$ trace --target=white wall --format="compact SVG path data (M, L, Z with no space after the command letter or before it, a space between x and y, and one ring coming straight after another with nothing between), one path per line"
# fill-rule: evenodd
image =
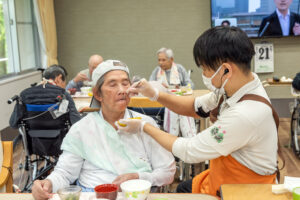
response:
M41 81L41 73L39 72L31 72L25 74L12 77L6 79L0 80L0 110L1 108L0 115L0 130L1 130L9 126L9 119L13 110L14 106L14 104L7 104L7 100L11 97L17 94L17 95L21 94L19 93L26 88L30 87L30 84Z

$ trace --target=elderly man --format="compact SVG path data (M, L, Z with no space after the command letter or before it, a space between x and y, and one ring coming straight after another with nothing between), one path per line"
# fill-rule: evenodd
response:
M274 0L274 2L276 6L276 10L272 14L268 16L263 19L259 29L258 35L259 37L264 36L280 36L299 35L300 33L300 15L292 12L291 13L289 8L292 2L292 0Z
M96 55L92 55L89 59L88 66L90 68L81 71L70 81L69 82L66 88L66 90L68 90L72 88L76 88L76 91L80 91L80 88L86 85L89 85L89 81L90 83L92 80L92 74L93 72L99 64L103 62L103 58L99 55L95 54Z
M157 51L158 60L159 66L156 67L152 73L149 79L151 81L157 81L161 82L164 86L168 86L167 87L171 85L176 86L185 86L189 84L190 84L192 88L194 85L185 69L182 65L179 64L174 62L174 55L172 50L163 47Z
M175 170L175 165L173 156L165 150L154 140L139 130L136 135L118 134L115 122L121 119L126 119L134 117L140 117L152 125L157 126L152 118L126 109L129 102L129 98L126 91L130 86L129 71L126 65L117 60L107 60L99 65L99 66L93 73L93 92L94 96L101 105L101 110L98 112L90 113L72 127L66 136L61 147L63 151L53 172L44 180L39 180L35 181L32 189L33 196L37 199L46 199L51 197L51 192L55 192L60 188L67 186L77 180L77 184L82 187L83 191L92 191L95 186L100 184L111 183L119 185L126 180L135 179L142 179L150 181L154 187L169 184L173 181Z

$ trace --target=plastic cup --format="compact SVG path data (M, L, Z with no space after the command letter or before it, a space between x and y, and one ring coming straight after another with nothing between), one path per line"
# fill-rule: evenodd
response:
M59 189L57 192L61 200L78 200L80 199L81 189L82 191L81 187L80 187L76 185L70 185L70 186Z

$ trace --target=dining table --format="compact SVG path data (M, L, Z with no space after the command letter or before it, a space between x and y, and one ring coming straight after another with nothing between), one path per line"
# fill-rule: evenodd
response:
M223 184L221 187L221 199L224 200L291 200L293 199L292 194L291 192L287 192L280 194L276 194L272 193L272 184Z
M217 197L206 194L177 193L150 193L147 198L147 200L219 200L217 199L226 200L292 200L293 198L291 192L287 192L280 194L276 194L272 193L272 184L222 184L221 187L221 198ZM34 199L31 193L0 193L0 200L34 200ZM95 193L91 192L82 192L79 200L96 200ZM121 192L119 192L116 200L126 200ZM54 194L51 200L60 200L58 194Z
M218 198L210 195L204 194L190 194L184 193L186 194L180 193L150 193L147 198L147 200L218 200ZM0 193L0 200L34 200L34 199L31 193ZM95 193L89 192L82 192L80 196L80 200L97 200L95 196ZM116 200L127 200L123 197L122 193L119 192ZM49 200L61 200L57 194L54 194L52 198Z

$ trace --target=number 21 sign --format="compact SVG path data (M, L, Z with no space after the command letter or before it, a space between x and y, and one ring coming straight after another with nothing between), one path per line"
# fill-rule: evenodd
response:
M263 73L274 72L274 48L272 43L264 43L262 44L255 44L255 60L254 71L257 73Z

